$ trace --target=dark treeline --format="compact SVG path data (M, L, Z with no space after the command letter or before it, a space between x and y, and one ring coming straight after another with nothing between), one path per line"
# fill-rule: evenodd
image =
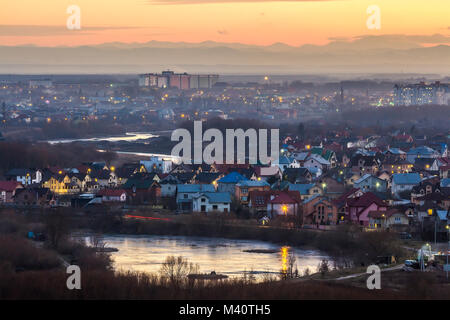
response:
M106 135L113 135L126 133L124 127L116 123L112 123L108 120L97 120L95 121L81 121L77 122L61 121L47 123L42 126L42 133L44 137L48 139L59 138L79 138L88 136L99 135L97 134Z
M0 142L0 175L13 168L45 168L51 166L55 166L66 167L79 165L83 162L94 161L98 161L102 160L108 163L115 158L116 154L109 152L99 152L93 147L83 146L76 143L52 145L45 143L32 144L25 142Z

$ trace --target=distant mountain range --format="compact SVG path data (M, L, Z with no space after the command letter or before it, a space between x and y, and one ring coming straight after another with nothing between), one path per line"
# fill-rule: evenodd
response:
M12 46L0 46L0 74L18 73L26 74L39 73L133 73L156 72L169 68L178 72L214 72L224 74L298 74L307 73L311 74L342 73L435 73L445 76L450 75L450 46L441 39L439 44L423 46L430 40L405 36L365 36L350 40L337 39L324 46L306 45L295 47L278 42L269 46L261 46L236 43L224 43L209 41L197 43L151 41L146 43L106 43L98 45L71 47L40 47L32 45Z

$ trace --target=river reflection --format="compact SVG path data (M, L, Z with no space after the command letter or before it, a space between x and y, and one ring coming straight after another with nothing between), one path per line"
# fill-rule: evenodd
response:
M304 250L260 241L242 240L237 240L218 238L188 237L176 236L134 236L115 235L103 237L107 247L114 247L120 250L111 254L116 270L130 270L157 273L167 256L183 256L193 263L199 265L200 272L207 273L213 271L233 277L240 277L245 273L251 272L257 279L261 279L264 274L278 275L280 272L284 273L288 270L289 256L295 257L296 267L301 275L307 267L311 271L315 272L320 261L329 258L320 252L313 250ZM258 250L271 251L274 253L263 253L245 252L245 250Z
M159 136L151 133L127 133L123 136L110 136L104 137L86 138L70 139L66 139L48 140L47 142L50 144L68 143L77 142L86 142L107 141L111 142L126 141L131 142L140 140L144 140L156 137L158 137Z

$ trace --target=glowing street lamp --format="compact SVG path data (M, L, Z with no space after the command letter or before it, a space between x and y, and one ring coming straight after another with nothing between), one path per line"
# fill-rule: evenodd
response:
M286 205L284 205L282 206L282 210L285 216L286 214L287 216L287 211L288 209Z
M436 232L437 232L436 228L437 230L436 222L437 224L437 220L436 217L434 218L435 222L434 234L435 246L437 242L437 238L436 240L437 237ZM428 216L430 216L430 218L433 214L433 208L432 210L431 208L427 210Z

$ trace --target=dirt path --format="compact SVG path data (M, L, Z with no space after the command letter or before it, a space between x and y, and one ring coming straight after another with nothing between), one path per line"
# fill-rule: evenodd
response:
M367 277L368 273L356 273L358 274L353 274L333 279L328 279L330 280L334 280L338 281L343 280L354 278L365 275L366 275ZM382 269L381 268L381 272L385 272L392 271L400 270L403 268L404 264L400 264L393 267Z

